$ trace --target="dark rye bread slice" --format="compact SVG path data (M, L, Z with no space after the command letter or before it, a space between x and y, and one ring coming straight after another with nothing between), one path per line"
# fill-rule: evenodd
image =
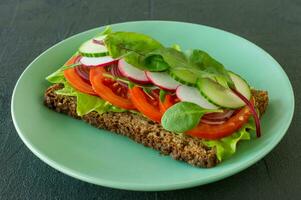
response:
M175 159L184 161L194 166L207 168L215 166L219 162L217 158L215 148L210 148L202 144L202 139L197 138L184 135L178 135L163 129L161 125L146 118L141 115L128 112L118 113L110 112L102 114L93 111L81 117L76 114L76 97L59 95L54 92L64 86L56 84L47 89L44 95L44 104L51 109L57 112L64 113L77 119L81 119L94 126L101 129L105 129L128 137L139 143L157 150L163 154L172 156ZM268 102L268 96L267 92L263 91L252 90L252 93L256 101L256 106L262 115L266 109Z

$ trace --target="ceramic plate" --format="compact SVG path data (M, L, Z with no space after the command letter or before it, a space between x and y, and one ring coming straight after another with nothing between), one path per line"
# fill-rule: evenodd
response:
M217 29L206 26L179 22L157 21L140 21L116 24L112 25L113 30L132 31L148 34L160 41L165 45L179 44L183 49L194 48L199 48L208 52L228 68L242 75L252 86L269 92L270 104L262 120L262 137L248 142L240 142L238 151L234 156L211 169L202 169L194 167L182 162L176 161L167 156L163 156L153 150L136 143L125 137L110 133L104 130L99 130L83 122L50 110L43 105L43 94L49 84L44 78L61 66L77 49L81 43L90 38L105 28L103 27L97 28L78 34L63 41L50 48L39 56L28 66L19 79L14 90L11 107L14 124L20 137L31 151L42 160L54 168L70 176L92 183L115 188L134 190L166 190L184 188L205 184L230 176L250 166L262 158L276 146L284 135L290 124L294 109L294 97L291 85L287 76L279 64L266 52L254 44L236 35Z

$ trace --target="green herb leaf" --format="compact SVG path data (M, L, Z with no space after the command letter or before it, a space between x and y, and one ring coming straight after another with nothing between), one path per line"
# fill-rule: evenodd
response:
M149 54L144 60L143 64L145 65L145 69L146 68L150 71L164 71L168 69L169 67L169 66L164 60L162 56L154 54Z
M207 53L197 49L190 51L190 55L188 56L181 52L179 46L175 45L171 48L164 48L159 42L148 36L142 34L130 32L116 32L108 34L105 40L105 43L109 51L111 56L115 58L120 57L125 57L126 61L134 66L144 70L155 71L164 71L170 68L184 69L189 71L194 74L198 78L210 78L216 81L221 85L227 88L229 87L234 88L234 84L223 65L214 59Z
M162 125L165 129L173 132L180 133L190 130L197 126L197 125L200 121L200 118L205 114L211 112L217 112L220 110L212 110L204 109L197 105L193 103L187 102L181 102L174 105L167 110L164 114L161 121Z
M145 62L148 67L148 63L152 64L155 62L161 62L161 64L162 66L164 62L167 70L169 67L174 68L187 68L189 69L191 67L184 53L177 50L173 48L161 48L159 49L154 50L156 51L151 52L146 56L145 61Z
M189 58L189 62L190 62L193 68L198 69L193 71L201 78L210 78L216 81L221 85L227 88L229 87L232 88L234 87L234 84L229 75L227 71L222 64L217 61L213 58L207 53L201 50L196 49L192 51L192 53Z
M109 35L105 38L105 43L108 49L110 54L113 58L124 57L125 57L127 62L128 62L136 67L143 69L147 69L144 64L144 59L146 54L155 50L163 47L159 42L152 38L143 34L131 32L114 32L114 33L107 34Z
M169 93L167 91L160 89L159 96L160 101L163 102L165 101L166 94Z
M187 51L188 56L184 53L173 48L160 48L148 54L145 59L145 65L149 68L153 67L160 68L164 70L169 68L181 69L189 71L197 78L210 78L217 82L224 87L228 88L229 87L233 88L234 84L229 75L227 71L222 64L214 59L207 53L203 51L199 50L195 50Z

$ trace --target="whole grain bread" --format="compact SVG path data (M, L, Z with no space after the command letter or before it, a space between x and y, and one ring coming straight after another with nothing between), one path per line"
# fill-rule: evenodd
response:
M148 119L141 115L129 112L125 112L119 113L109 112L101 114L93 111L81 117L76 114L76 98L71 96L65 96L56 94L55 91L62 88L64 86L56 84L47 89L44 95L44 104L49 108L57 112L64 113L77 119L81 119L94 126L101 129L105 129L128 137L139 143L157 150L162 154L172 156L174 159L184 161L194 166L207 168L215 166L219 161L217 158L215 148L209 148L202 143L202 139L197 138L185 135L184 134L180 135L164 130L161 125ZM267 107L268 103L268 94L264 91L252 90L252 94L255 99L255 105L262 116Z

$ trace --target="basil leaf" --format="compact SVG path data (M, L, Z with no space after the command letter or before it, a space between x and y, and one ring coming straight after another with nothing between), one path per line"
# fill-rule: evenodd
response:
M212 110L204 109L199 106L196 104L188 102L181 102L174 105L167 110L164 114L161 120L162 125L164 129L168 130L173 132L180 133L190 130L197 126L200 121L200 118L205 114L209 112L217 112L220 110Z

